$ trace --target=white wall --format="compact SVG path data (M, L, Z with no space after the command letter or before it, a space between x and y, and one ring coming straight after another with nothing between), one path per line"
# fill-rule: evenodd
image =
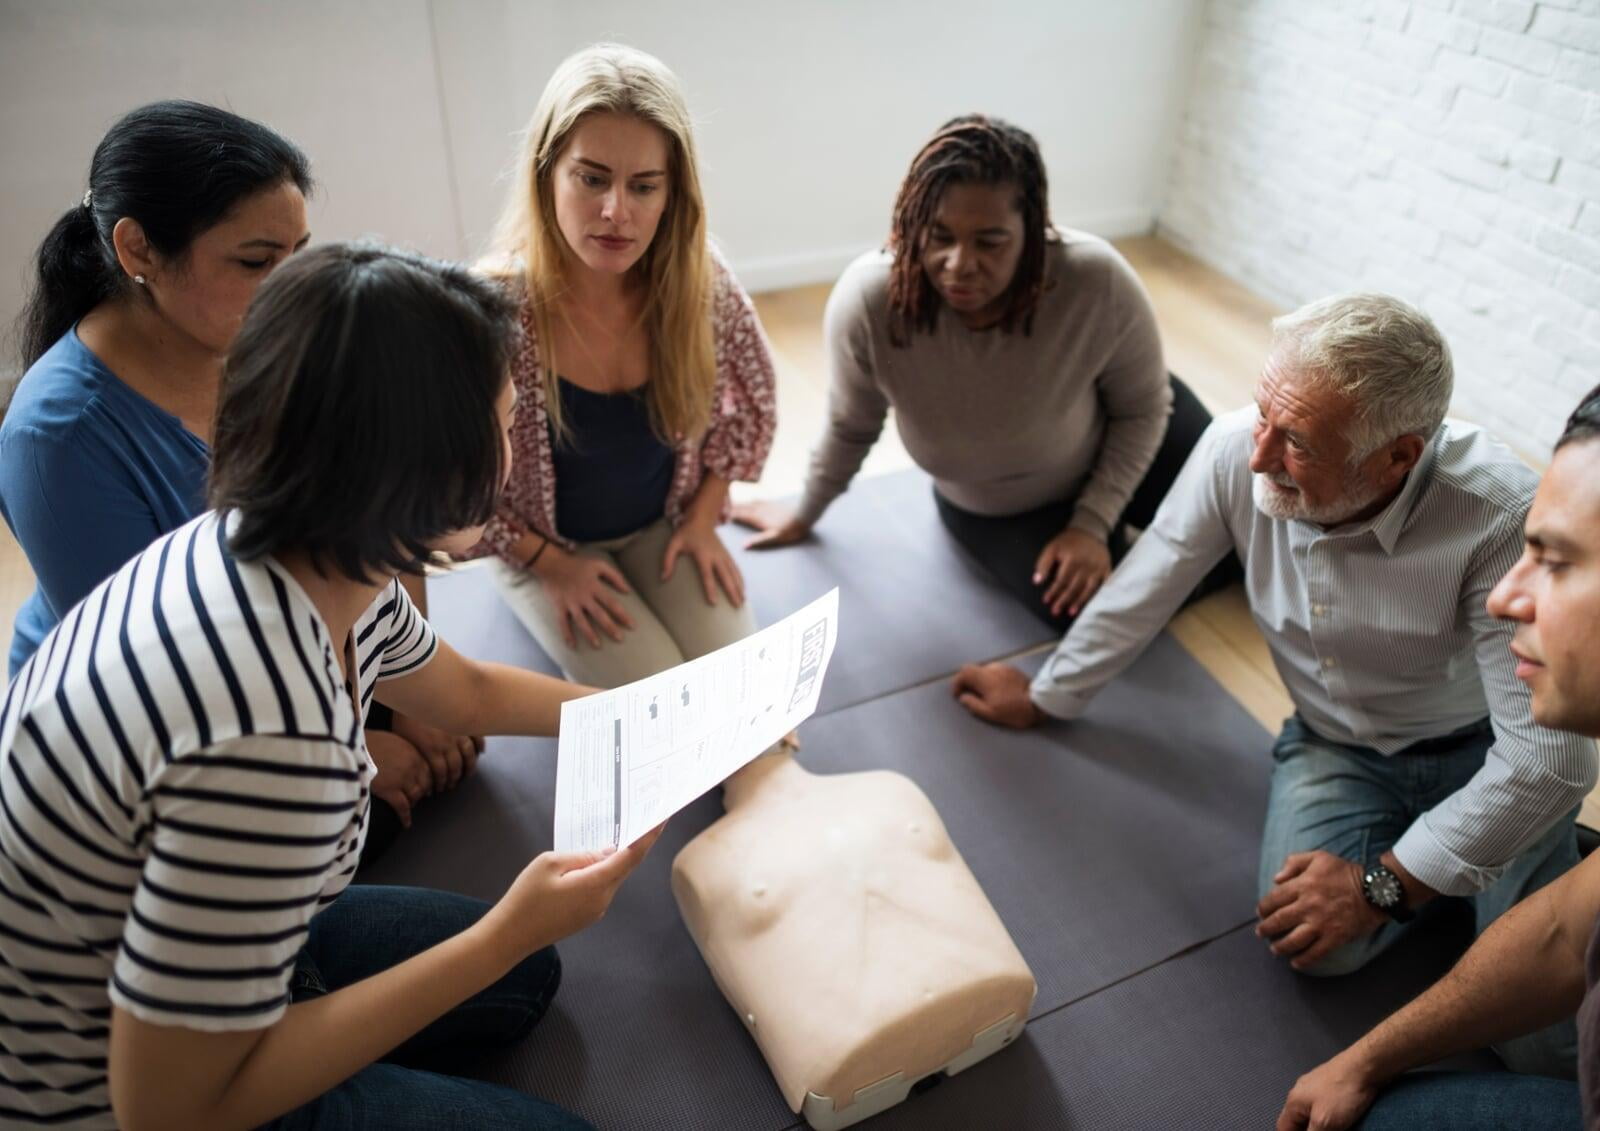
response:
M310 153L321 188L310 211L316 238L381 233L438 253L452 254L460 247L426 0L278 0L228 5L182 0L50 3L0 0L0 199L0 328L8 327L20 308L37 244L59 216L82 198L92 151L107 127L126 110L164 96L206 100L275 125ZM4 350L2 365L14 371L12 351Z
M1458 370L1455 411L1490 426L1527 455L1543 457L1579 396L1600 381L1600 0L1211 0L1205 14L1201 45L1159 229L1267 297L1289 305L1353 287L1388 290L1427 309L1452 343Z
M1000 0L980 7L954 0L749 0L745 3L633 0L103 0L94 3L0 0L0 319L8 324L20 307L31 254L51 222L81 196L93 145L120 112L157 97L190 97L222 104L277 127L310 153L321 189L311 208L315 239L373 234L449 257L475 255L498 209L515 142L551 69L568 52L601 38L616 38L658 54L680 73L696 117L712 228L751 290L827 280L854 254L881 241L898 179L922 138L948 116L977 108L1010 116L1039 136L1053 179L1052 205L1059 222L1117 236L1149 229L1162 190L1199 20L1199 0Z

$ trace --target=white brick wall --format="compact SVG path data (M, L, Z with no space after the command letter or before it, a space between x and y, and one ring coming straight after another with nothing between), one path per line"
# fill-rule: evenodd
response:
M1600 382L1600 0L1210 0L1160 229L1168 238L1286 307L1352 287L1386 290L1421 306L1436 319L1453 347L1457 366L1456 413L1490 426L1526 455L1542 460L1579 395Z

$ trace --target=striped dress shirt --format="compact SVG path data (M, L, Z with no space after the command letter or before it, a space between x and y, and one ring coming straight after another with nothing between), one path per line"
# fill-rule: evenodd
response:
M1594 742L1541 727L1532 720L1530 692L1514 675L1510 624L1493 618L1484 608L1489 592L1522 553L1522 527L1538 481L1534 473L1480 429L1451 420L1442 425L1392 503L1371 520L1332 529L1268 517L1254 505L1249 464L1255 407L1218 418L1203 436L1152 523L1032 682L1032 698L1041 711L1071 719L1154 638L1205 574L1232 549L1245 564L1248 604L1298 712L1314 732L1329 740L1398 755L1409 745L1491 718L1496 738L1483 767L1467 785L1415 820L1393 848L1402 866L1442 894L1468 895L1490 885L1514 858L1582 800L1597 778Z
M18 673L0 707L0 1126L114 1127L107 1086L109 1029L113 1004L150 1023L201 1031L265 1028L283 1015L294 963L313 915L343 890L355 868L364 834L372 769L361 726L375 683L420 668L436 651L433 633L395 582L356 621L353 703L322 618L293 577L271 560L240 562L227 551L224 521L208 513L157 540L73 608Z

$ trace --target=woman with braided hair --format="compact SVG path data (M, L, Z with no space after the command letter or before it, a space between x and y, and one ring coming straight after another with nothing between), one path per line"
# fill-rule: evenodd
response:
M734 517L759 531L752 548L781 546L802 540L856 474L892 409L911 458L934 478L937 509L948 531L1005 587L1057 630L1065 629L1099 587L1126 546L1124 526L1145 527L1210 418L1191 391L1166 371L1152 308L1133 270L1108 243L1089 234L1051 226L1046 175L1036 142L1027 132L998 118L970 114L949 121L920 149L898 193L888 244L848 266L826 304L825 335L832 368L829 425L814 453L808 486L796 512L765 502L737 508ZM1229 562L1202 589L1226 581Z

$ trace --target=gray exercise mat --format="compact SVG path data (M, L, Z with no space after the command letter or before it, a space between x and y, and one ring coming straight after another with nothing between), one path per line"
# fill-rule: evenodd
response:
M429 620L452 646L472 658L507 663L559 677L560 669L536 643L508 606L500 599L489 568L483 564L461 566L450 572L429 576L427 584Z
M929 477L917 470L858 480L830 507L809 543L775 550L744 551L750 532L730 525L720 531L740 565L758 622L765 625L782 618L837 585L840 590L840 639L819 704L820 715L955 671L964 663L1005 656L1058 636L994 583L966 557L938 520Z
M871 1131L963 1131L984 1126L1031 1129L1270 1128L1296 1078L1334 1054L1444 974L1470 932L1470 916L1457 916L1431 933L1407 939L1359 973L1343 979L1319 980L1299 976L1270 954L1249 928L1243 928L1127 981L1033 1021L1021 1040L1001 1053L867 1123ZM1488 1053L1450 1061L1452 1068L1489 1068L1497 1064Z
M722 812L715 796L701 799L674 819L651 855L622 890L605 919L560 946L564 978L551 1010L525 1041L458 1070L505 1084L576 1111L605 1131L656 1131L661 1128L757 1128L774 1131L794 1122L758 1052L719 992L680 919L669 885L670 862L684 844ZM427 800L416 812L415 823L362 877L363 882L412 884L455 891L492 901L500 896L528 860L551 847L556 747L552 740L492 739L476 773L451 793Z
M1249 919L1268 768L1268 736L1173 642L1164 636L1078 722L1021 734L988 727L967 716L941 683L919 687L815 719L803 728L802 762L820 772L892 767L908 773L928 794L1040 980L1039 1014L1104 988ZM679 917L668 886L669 864L679 848L720 814L719 800L708 796L681 814L602 923L562 946L566 977L552 1014L526 1042L479 1065L480 1073L576 1110L603 1128L747 1127L773 1131L794 1123L756 1049L719 994ZM548 740L492 740L478 773L454 792L419 807L416 828L402 836L366 879L441 887L492 900L551 838L555 744ZM438 618L448 639L453 630L441 605Z
M841 590L840 640L817 711L823 714L954 672L964 663L1002 657L1055 638L1053 632L989 580L942 529L932 500L930 480L920 472L904 472L860 481L828 511L818 538L804 545L761 553L741 549L751 532L729 525L719 532L738 560L759 625L774 623L836 586ZM560 672L499 597L490 571L482 567L467 567L429 579L430 617L457 647L476 657L514 663L553 675Z
M819 773L869 767L900 770L922 787L1032 968L1040 988L1034 1011L1049 1011L1236 927L1254 914L1256 874L1270 768L1269 735L1169 636L1163 633L1126 674L1104 689L1081 719L1017 733L981 723L956 704L945 681L919 687L811 721L802 730L802 762ZM1021 665L1031 673L1045 658L1034 655Z

